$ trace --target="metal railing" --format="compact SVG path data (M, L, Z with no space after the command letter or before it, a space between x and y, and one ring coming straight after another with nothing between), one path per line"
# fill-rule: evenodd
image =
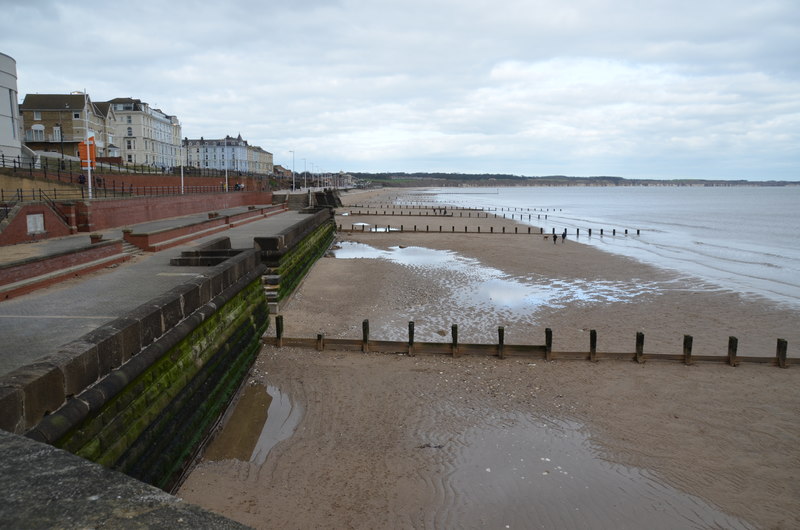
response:
M54 158L41 156L34 160L23 156L10 157L0 153L0 168L8 168L15 172L20 172L34 178L42 178L69 183L77 183L80 176L86 171L81 168L81 162L68 157ZM142 165L102 162L98 162L93 171L106 176L111 175L165 175L180 176L182 167L158 167L150 165ZM224 178L225 170L184 166L182 171L186 177L201 177ZM274 179L276 175L229 169L227 173L230 178Z
M92 198L98 199L103 198L127 198L151 196L175 196L185 194L208 194L221 192L220 186L184 186L183 193L180 186L136 186L131 184L102 181L102 185L95 184L92 191ZM18 202L38 202L79 200L88 199L88 190L85 185L71 189L60 189L56 188L46 189L41 188L33 189L24 189L20 188L13 190L0 189L0 207L11 209Z

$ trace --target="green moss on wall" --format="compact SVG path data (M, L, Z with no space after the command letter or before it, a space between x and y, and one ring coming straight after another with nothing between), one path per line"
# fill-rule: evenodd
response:
M201 323L93 415L58 441L56 445L90 460L145 478L150 483L164 487L182 466L208 428L218 417L246 374L260 347L260 338L269 322L266 300L260 280L256 279Z
M332 221L321 225L292 249L282 256L279 262L278 273L281 279L278 291L278 300L282 299L293 291L311 267L324 253L330 246L335 236L335 225Z

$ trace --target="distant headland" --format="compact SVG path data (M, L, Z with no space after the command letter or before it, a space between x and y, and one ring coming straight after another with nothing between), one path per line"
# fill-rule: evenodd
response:
M522 186L694 186L716 187L721 186L755 186L768 187L800 185L800 181L755 181L743 180L681 179L653 179L627 178L612 176L595 176L583 177L556 175L544 176L522 176L506 174L431 173L425 172L414 173L396 172L372 173L360 172L349 172L353 177L363 182L394 187L499 187Z

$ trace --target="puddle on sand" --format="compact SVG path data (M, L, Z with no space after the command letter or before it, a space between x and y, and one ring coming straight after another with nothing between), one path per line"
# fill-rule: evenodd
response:
M664 284L633 279L629 281L614 281L571 279L555 279L533 274L524 277L508 275L501 270L483 265L479 260L462 256L452 251L412 246L406 247L392 247L387 250L378 249L365 244L345 241L334 252L335 257L341 259L382 259L411 268L419 275L437 274L439 283L450 291L449 299L426 303L420 299L419 305L409 305L406 310L395 315L398 322L423 319L430 330L447 329L463 313L480 312L493 315L505 324L524 323L519 319L543 309L559 308L574 303L587 305L632 302L641 296L661 292L669 287ZM405 338L403 325L381 331L381 337L387 340L401 340ZM480 329L482 321L470 326L471 330L486 336L494 336L496 323L487 321L487 329ZM425 326L419 326L417 335L419 340L437 340L435 336L427 333Z
M437 527L529 528L656 529L695 528L753 528L745 522L724 513L699 498L662 484L646 471L611 463L600 458L579 424L572 422L545 422L523 415L504 415L491 418L489 425L471 429L454 439L439 443L450 461L450 472L440 480L445 499L434 518Z
M204 452L203 461L216 461L228 459L234 459L251 462L257 465L263 464L270 450L279 442L287 438L292 434L302 415L302 410L275 386L247 385L235 406L232 414L223 428Z

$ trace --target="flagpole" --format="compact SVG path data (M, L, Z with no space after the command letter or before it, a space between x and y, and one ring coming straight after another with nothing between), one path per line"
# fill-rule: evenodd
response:
M91 158L89 140L89 128L88 111L89 113L88 95L84 87L85 105L85 126L86 158L88 177L88 198L93 199L92 186L92 177Z

